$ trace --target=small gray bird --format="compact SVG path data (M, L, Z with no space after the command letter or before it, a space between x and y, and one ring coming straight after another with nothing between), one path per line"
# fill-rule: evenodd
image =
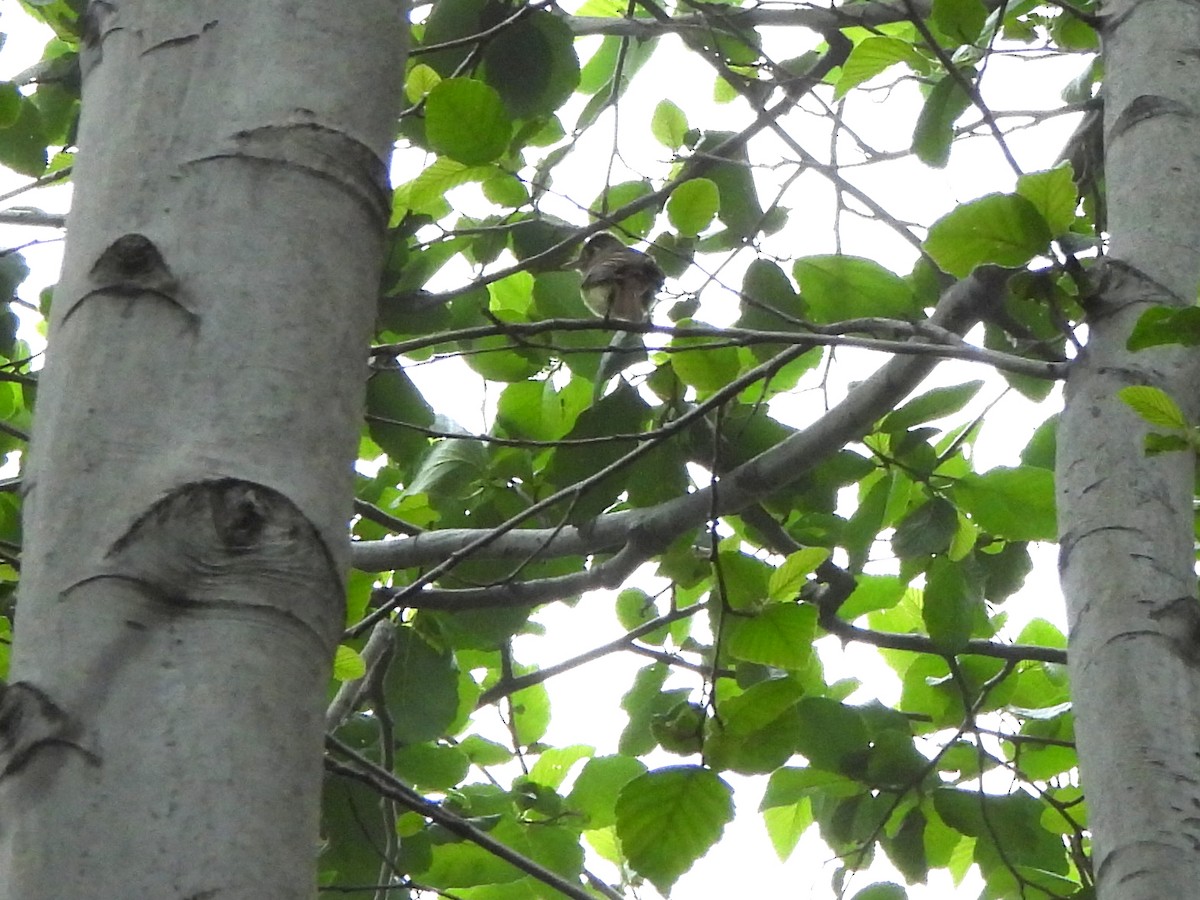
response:
M584 301L591 310L601 317L636 322L643 321L665 281L665 274L655 261L643 252L627 247L613 234L602 232L590 238L584 245L572 266L582 271L581 293Z

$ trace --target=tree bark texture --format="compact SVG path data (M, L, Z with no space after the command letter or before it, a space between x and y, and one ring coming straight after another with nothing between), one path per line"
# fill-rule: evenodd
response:
M1136 319L1151 305L1194 305L1200 280L1200 56L1200 8L1174 0L1105 3L1106 176L1111 244L1090 304L1087 348L1070 375L1058 444L1060 568L1070 624L1070 665L1080 762L1093 836L1093 866L1101 900L1161 900L1200 882L1200 694L1193 505L1196 459L1187 452L1145 455L1146 424L1116 396L1125 385L1150 385L1163 389L1195 417L1197 375L1196 352L1177 347L1133 353L1125 345Z
M10 687L0 706L9 751L0 761L0 898L293 898L313 895L324 709L331 654L344 622L343 586L355 451L389 201L386 166L402 93L405 11L396 0L334 4L309 0L211 0L183 3L123 0L90 4L83 69L84 99L66 260L52 306L49 357L40 381L31 454L27 461L22 582Z

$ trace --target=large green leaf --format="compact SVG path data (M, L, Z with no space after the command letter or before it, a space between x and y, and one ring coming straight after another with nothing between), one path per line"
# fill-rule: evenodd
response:
M956 79L947 74L937 81L928 94L915 127L912 148L918 159L930 166L944 167L948 161L954 134L954 125L960 115L971 106L971 101ZM959 70L959 76L969 82L975 77L972 70Z
M451 78L436 84L425 100L425 124L427 137L434 149L465 165L476 166L496 160L506 151L511 135L511 124L502 99L495 89L482 82L465 78Z
M926 249L942 269L955 276L965 277L977 266L989 263L1012 267L1024 265L1036 255L1046 252L1052 235L1046 221L1033 203L1019 195L995 193L962 205L931 226L925 245Z
M623 786L646 771L646 766L638 759L623 754L593 758L586 763L566 798L567 807L577 811L586 817L585 825L586 829L600 829L614 824L616 820L616 802Z
M385 697L398 741L405 743L417 743L441 737L454 719L458 704L458 674L452 655L436 650L410 627L400 627L395 630L395 641L392 655L383 684Z
M975 396L983 385L984 381L976 380L959 385L934 388L927 392L908 401L902 406L885 416L880 425L880 430L892 432L907 429L915 425L946 416L958 411Z
M635 778L622 788L616 804L616 829L624 852L633 868L664 893L714 844L733 815L732 791L729 785L708 769L697 766L679 766L653 770Z
M787 670L797 670L806 665L811 654L816 621L816 610L812 606L789 603L771 605L752 617L730 616L726 618L726 651L735 658Z
M981 586L963 564L940 557L935 559L929 571L927 584L924 592L923 617L931 639L943 651L951 653L960 651L972 634L977 618L983 614Z
M18 173L31 176L40 176L45 172L48 160L47 149L48 140L40 111L32 98L22 98L18 115L7 127L0 128L0 163Z
M720 196L716 183L706 178L695 178L687 181L675 188L667 203L666 209L669 221L683 235L694 236L706 229L718 211L720 204Z
M1057 535L1055 494L1053 473L1043 468L1023 466L1016 468L996 468L982 474L971 474L959 480L951 491L955 503L981 527L993 535L1017 541L1051 540Z
M498 91L511 117L526 118L551 115L573 93L580 80L580 66L574 50L574 38L563 18L541 10L535 10L491 38L484 54L483 79Z
M872 260L847 256L833 255L802 258L795 262L794 273L813 320L820 322L831 322L866 316L875 316L907 319L920 312L912 290L906 281Z

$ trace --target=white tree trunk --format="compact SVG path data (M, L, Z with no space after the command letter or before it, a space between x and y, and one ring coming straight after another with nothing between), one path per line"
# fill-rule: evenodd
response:
M1149 304L1194 305L1200 280L1200 118L1197 107L1200 61L1194 46L1200 30L1200 9L1177 0L1106 3L1106 163L1112 259L1091 313L1088 351L1070 377L1059 439L1061 569L1070 622L1070 661L1078 745L1094 841L1093 866L1103 900L1162 900L1200 885L1200 608L1196 600L1193 497L1196 459L1183 451L1148 458L1143 452L1144 424L1115 394L1131 383L1159 386L1196 414L1196 350L1128 352L1124 346L1133 325Z
M332 651L343 623L343 582L353 460L389 197L385 175L403 74L404 15L398 0L208 0L185 3L125 0L92 4L70 238L51 317L51 351L40 384L32 449L26 468L25 543L12 679L0 716L8 751L0 760L0 898L294 898L313 894L321 774L322 713Z

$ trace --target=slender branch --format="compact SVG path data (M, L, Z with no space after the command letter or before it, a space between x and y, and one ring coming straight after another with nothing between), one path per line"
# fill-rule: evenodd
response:
M326 729L331 731L341 725L357 704L364 688L375 675L375 669L380 665L393 645L394 635L394 626L391 620L381 620L374 628L361 654L367 670L362 678L342 683L326 711Z
M698 32L706 36L715 30L724 31L719 25L725 21L734 32L762 26L775 27L803 27L821 33L852 26L872 27L906 20L909 14L905 4L891 0L876 0L872 2L844 4L835 8L802 4L775 7L761 6L744 9L722 7L720 17L713 17L702 13L669 17L665 20L640 18L583 17L563 16L569 27L577 35L611 35L647 39L670 33ZM932 0L921 0L913 5L927 17L932 7ZM998 0L987 0L984 6L990 11L1000 6Z
M36 227L66 228L66 216L47 213L33 209L12 208L0 212L0 224L7 225L18 225Z
M935 644L929 637L919 634L881 632L858 627L831 616L821 616L821 627L845 641L855 641L883 648L946 656L946 651ZM1035 661L1065 665L1067 661L1067 651L1055 648L1022 644L1005 644L982 639L973 639L966 642L963 649L952 655L978 655L1012 662Z
M501 681L483 693L476 704L476 709L487 706L530 686L543 683L553 677L616 652L632 649L633 641L664 626L696 614L707 608L706 603L698 603L690 606L674 610L645 623L614 640L559 663Z
M1067 362L1034 360L969 344L961 337L921 322L916 323L879 318L854 320L830 325L803 324L804 332L759 330L734 327L679 326L651 323L622 323L622 331L646 334L662 334L677 338L710 338L724 346L775 344L791 345L802 342L808 345L849 347L901 355L924 355L983 363L1001 370L1042 379L1058 380L1067 377ZM497 323L469 327L371 348L371 356L399 355L452 342L499 335L526 337L558 331L612 330L611 324L589 319L548 319L529 323ZM848 331L873 331L897 335L921 336L936 342L863 337L842 333ZM657 348L660 352L693 351L704 347L691 346Z
M393 588L381 588L374 592L372 601L389 609L400 604L412 609L457 610L534 606L576 596L588 590L619 587L653 553L630 543L609 559L580 572L526 581L508 581L479 587L456 589L429 589L413 593L410 585ZM529 556L538 555L543 546L530 551ZM548 545L553 539L552 533L545 538Z

